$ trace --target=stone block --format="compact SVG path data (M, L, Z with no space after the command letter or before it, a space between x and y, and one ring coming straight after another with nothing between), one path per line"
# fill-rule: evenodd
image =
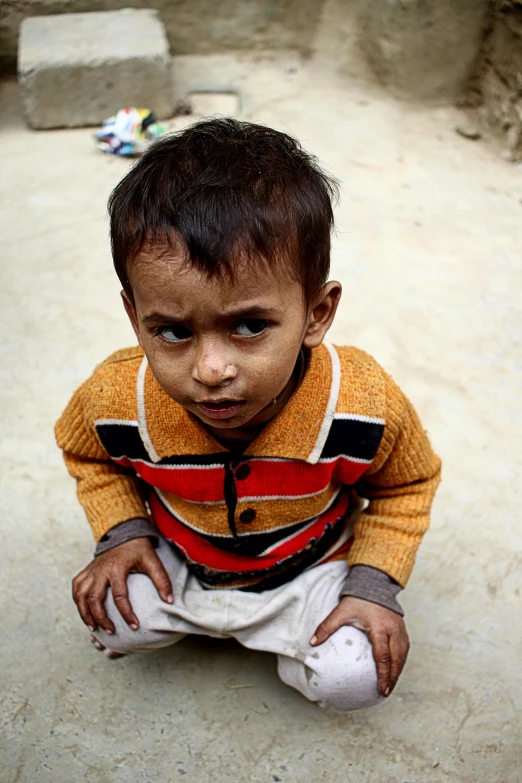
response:
M51 128L96 125L124 106L148 107L160 118L171 116L173 106L171 80L171 61L166 33L157 12L143 9L126 9L121 11L81 13L34 17L23 20L20 31L18 71L24 112L29 125L34 128Z

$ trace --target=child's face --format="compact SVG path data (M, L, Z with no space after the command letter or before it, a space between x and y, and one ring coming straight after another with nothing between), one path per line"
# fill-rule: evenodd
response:
M321 302L310 308L305 306L301 286L282 272L271 272L261 265L258 270L238 268L233 281L208 278L176 255L151 255L141 256L128 272L134 298L133 304L123 295L126 309L157 381L169 396L208 425L218 429L229 430L267 420L271 411L278 412L272 401L288 388L301 346L314 347L320 344L334 316L341 290L338 283L328 283Z

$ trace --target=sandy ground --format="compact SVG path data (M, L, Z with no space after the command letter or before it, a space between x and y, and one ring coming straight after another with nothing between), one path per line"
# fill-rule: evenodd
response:
M403 597L412 643L410 658L395 695L381 708L345 715L327 714L278 682L272 657L247 651L233 643L194 639L158 653L110 662L91 648L70 597L70 579L90 558L93 542L53 439L52 425L74 389L110 351L134 341L121 307L107 242L106 198L129 164L97 153L87 130L30 133L19 118L16 84L4 83L0 107L1 191L2 446L1 691L1 783L175 781L257 783L309 781L385 783L519 783L522 779L522 618L521 449L521 298L522 170L501 160L485 143L465 140L454 133L457 110L406 107L309 64L217 58L179 63L178 72L210 69L218 83L239 85L244 117L292 130L343 183L332 274L344 284L344 300L331 336L335 342L356 344L376 356L413 399L444 463L444 479L435 503L432 527L421 549L414 575Z

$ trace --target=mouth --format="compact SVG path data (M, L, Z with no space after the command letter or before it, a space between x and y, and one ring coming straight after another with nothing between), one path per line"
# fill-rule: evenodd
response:
M245 401L235 400L222 400L217 402L207 401L196 402L197 406L206 417L216 419L225 419L230 418L236 414L245 404Z

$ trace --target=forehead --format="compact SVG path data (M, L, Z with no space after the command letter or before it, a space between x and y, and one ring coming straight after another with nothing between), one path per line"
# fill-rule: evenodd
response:
M262 307L282 310L304 306L302 286L290 277L286 268L271 269L264 261L239 262L235 267L232 278L228 275L209 277L204 271L200 270L184 257L174 252L148 252L138 257L129 270L129 279L137 308L145 315L152 309L186 317L200 310L218 315L242 307Z

